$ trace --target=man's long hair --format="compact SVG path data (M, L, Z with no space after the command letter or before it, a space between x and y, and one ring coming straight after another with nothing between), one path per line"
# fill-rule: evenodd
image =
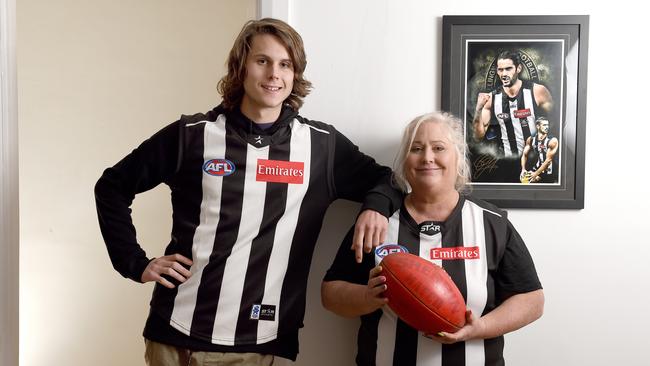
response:
M244 81L247 73L245 65L250 51L253 37L260 34L267 34L275 36L285 47L291 59L294 71L293 88L289 96L284 102L297 112L303 104L303 98L309 94L312 84L303 75L307 63L302 38L291 26L280 20L269 18L247 21L235 41L227 59L227 74L218 82L217 89L223 98L222 103L225 108L231 110L239 106L245 93L244 86Z

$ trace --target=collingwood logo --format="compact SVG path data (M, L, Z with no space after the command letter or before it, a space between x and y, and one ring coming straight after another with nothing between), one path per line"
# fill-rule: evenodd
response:
M274 160L258 159L256 171L256 181L273 182L295 184L302 184L304 175L304 162L298 162Z

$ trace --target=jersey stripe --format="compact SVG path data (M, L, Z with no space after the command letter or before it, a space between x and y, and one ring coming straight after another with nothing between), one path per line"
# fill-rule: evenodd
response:
M203 273L202 279L198 289L197 302L202 307L195 310L192 322L192 336L199 338L209 338L216 343L231 345L234 334L234 328L224 329L218 329L229 323L223 318L216 318L218 304L221 298L222 285L227 261L237 241L242 213L244 181L246 173L246 161L247 144L237 137L232 129L226 127L226 143L225 158L232 162L240 162L233 173L223 178L221 197L221 207L228 207L228 211L222 211L219 218L212 252Z
M422 334L420 333L418 337L417 358L417 365L421 365L442 366L442 344L427 338ZM424 258L439 266L442 266L442 260L431 258L432 249L434 249L442 247L442 234L439 232L434 235L427 235L423 233L419 233L419 253L420 257Z
M396 329L396 325L395 321L397 317L389 307L385 306L380 310L382 316L378 319L377 330L377 334L379 335L376 339L376 353L374 356L376 363L382 365L388 365L392 363L393 358L392 356L395 350ZM402 223L400 219L400 209L393 214L389 220L389 226L387 236L387 243L396 243L402 245L405 243L404 238L400 238L400 235ZM380 259L376 257L375 264L379 263Z
M394 350L392 362L393 366L404 365L411 365L415 366L417 359L417 346L418 332L414 329L407 325L390 310L390 321L395 324L395 335ZM404 220L400 220L401 224L399 227L399 243L408 249L409 253L418 255L420 251L420 234L415 230Z
M530 115L526 118L525 122L521 122L522 131L523 135L521 140L518 140L518 146L519 154L521 155L526 141L530 136L535 134L536 129L535 124L536 117L534 100L533 93L533 89L523 88L522 86L522 91L520 94L519 98L523 99L523 107L530 110Z
M517 94L516 98L510 103L510 109L511 121L513 128L513 136L509 137L511 145L515 142L512 150L514 155L520 153L519 142L523 140L525 135L524 130L524 126L526 123L526 119L524 118L521 119L516 116L515 112L526 108L523 99L523 95L525 91L522 87L521 92Z
M232 341L235 337L243 295L248 265L243 267L242 263L249 263L252 243L257 236L264 212L259 209L259 203L264 202L266 193L266 182L256 182L257 164L258 159L268 159L268 148L258 149L247 143L246 163L240 223L236 241L226 261L223 276L223 283L220 294L215 319L215 324L212 334L212 339L224 344L236 344Z
M495 235L487 235L484 237L486 250L484 251L485 259L489 268L498 268L498 263L504 252L505 246L501 246L495 241L495 237L502 237L507 234L501 230L501 226L497 223L502 217L500 213L483 208L484 212L483 217L483 223L484 227L489 227L495 230ZM483 340L485 363L487 365L493 365L501 363L500 357L503 353L504 341L504 336ZM481 315L485 315L488 307L494 308L497 300L496 299L494 279L488 275L487 284L487 292L486 307ZM487 248L494 248L494 250L488 251Z
M378 330L379 337L377 343L376 363L380 365L387 365L394 364L395 360L393 356L397 351L397 315L387 306L382 307L382 317L379 319ZM401 221L400 210L391 217L392 223L389 224L389 229L392 229L388 236L397 239L393 242L404 246L411 253L417 253L414 248L417 250L417 242L410 238L408 238L413 236L410 232L407 225ZM376 257L376 261L380 258Z
M292 122L292 134L297 131L301 134L310 134L310 148L306 148L303 153L310 154L310 166L306 165L304 174L310 183L301 188L306 190L305 197L318 197L322 199L310 199L299 202L291 203L291 210L298 210L297 217L279 223L282 227L283 237L276 239L276 242L285 241L291 245L287 253L283 249L277 259L285 261L284 256L288 254L287 266L276 274L284 279L279 294L280 299L278 334L284 334L303 326L302 322L304 315L308 276L304 275L309 272L314 249L322 223L322 218L312 213L317 212L324 212L332 201L334 197L328 183L331 178L331 170L322 169L327 167L333 156L332 140L325 134L318 129L310 129L307 124L297 119ZM287 231L295 225L296 229L292 237ZM274 289L276 297L279 289ZM294 190L299 187L289 187ZM258 327L258 333L263 333Z
M465 277L467 281L467 287L466 304L477 318L483 314L487 299L487 290L486 286L487 278L487 264L485 238L484 232L485 232L483 217L485 213L482 208L471 202L467 201L462 210L463 236L463 243L465 247L471 247L478 246L481 259L475 260L465 260ZM467 365L481 365L485 364L485 359L484 348L482 339L476 339L465 342L465 356Z
M269 261L269 272L267 273L262 304L277 304L275 321L259 321L257 325L257 344L276 338L280 311L282 306L281 299L282 285L285 281L286 272L289 260L291 245L295 241L293 236L297 226L299 213L310 182L311 142L311 135L308 128L294 121L290 146L289 160L295 162L304 162L303 177L303 184L288 184L286 188L287 195L286 206L283 216L278 221Z
M515 133L514 133L511 109L507 94L502 91L494 95L495 106L494 110L506 115L508 115L508 118L497 117L501 131L500 133L505 156L509 156L515 154L516 148Z
M441 265L445 270L453 279L464 299L467 299L467 280L465 276L465 260L444 260ZM465 365L465 348L464 341L450 345L444 344L442 347L442 366L446 366ZM459 225L452 225L458 218L453 216L443 225L442 240L442 248L449 248L462 246L463 240L463 234Z
M398 236L399 232L400 218L400 210L398 210L389 218L388 228L386 236L386 243L391 244L400 244L398 240L399 240Z
M394 366L416 366L417 358L418 332L414 329L398 318L396 327L395 348L393 355L392 364Z
M396 316L391 309L385 306L382 310L382 316L379 320L378 329L377 331L378 335L377 343L376 364L381 365L391 365L393 362L393 355L395 351L396 329Z
M438 342L428 338L424 337L424 335L420 333L418 337L417 357L417 361L416 365L437 366L442 366L442 344Z
M221 191L223 179L203 173L201 180L202 190L202 199L200 209L200 220L192 241L192 253L193 263L190 270L193 275L185 282L177 287L178 291L174 301L170 324L184 334L189 335L192 323L198 288L202 278L203 271L197 269L203 269L208 262L213 249L215 233L214 229L219 223L221 204L219 197ZM209 122L204 124L204 161L214 158L225 157L225 117L221 116L214 122Z
M257 343L257 325L260 320L252 318L252 310L254 305L267 304L262 301L264 294L264 282L266 277L276 229L275 224L284 213L287 196L287 184L274 182L267 182L266 187L265 197L244 196L251 199L251 209L259 211L253 217L260 216L261 220L254 223L263 225L255 228L255 232L260 227L270 228L256 236L251 243L251 253L247 263L243 292L239 309L239 315L237 323L236 343ZM268 159L272 160L289 161L289 153L287 144L272 145L268 148ZM262 182L255 182L255 176L251 175L246 181L257 184ZM252 165L256 173L259 161L254 161ZM264 202L262 211L258 210L260 200ZM245 209L243 214L246 221L250 221ZM249 155L252 148L249 144ZM267 157L257 157L265 160Z

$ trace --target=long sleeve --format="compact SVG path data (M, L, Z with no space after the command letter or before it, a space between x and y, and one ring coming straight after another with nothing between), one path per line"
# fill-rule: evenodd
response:
M115 165L105 170L95 186L95 198L100 228L113 266L121 275L140 283L141 276L149 261L144 250L137 242L135 229L132 220L130 207L136 194L152 189L162 182L169 184L172 177L176 171L180 160L180 151L179 147L181 136L180 122L175 122L164 128L143 143Z
M371 209L388 217L400 207L404 194L391 184L392 176L392 170L387 167L377 164L374 159L359 151L358 147L342 134L335 130L334 175L334 184L337 197L364 203L361 210Z

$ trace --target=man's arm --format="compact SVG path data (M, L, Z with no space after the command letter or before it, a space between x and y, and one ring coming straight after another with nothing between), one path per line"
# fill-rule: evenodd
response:
M548 115L550 114L553 108L553 102L552 97L548 89L544 86L540 84L534 84L533 91L534 97L539 108L540 108Z
M491 114L492 100L491 93L479 93L475 112L473 121L474 137L475 141L480 141L484 136L486 132L489 125Z
M400 207L404 194L392 185L392 169L376 164L375 160L359 151L358 147L335 129L334 173L334 186L336 197L357 201L363 201L361 212L356 223L352 248L356 253L357 262L361 261L363 251L368 252L385 240L389 216Z
M521 159L521 171L520 178L526 171L526 169L527 157L530 151L532 142L532 137L528 137L525 144L522 154Z
M534 182L540 179L539 177L548 167L552 162L557 152L559 147L559 143L557 138L552 138L548 144L549 149L547 152L546 159L536 171L532 173L530 180Z
M176 254L150 260L137 241L135 228L132 221L130 205L137 194L151 189L162 182L168 181L175 172L177 166L180 136L179 122L166 127L144 142L132 152L115 165L105 170L95 186L95 198L100 228L113 266L121 275L137 282L157 281L167 287L174 286L160 275L165 274L180 280L188 276L188 272L180 264L191 264L190 260L184 257L179 259Z

